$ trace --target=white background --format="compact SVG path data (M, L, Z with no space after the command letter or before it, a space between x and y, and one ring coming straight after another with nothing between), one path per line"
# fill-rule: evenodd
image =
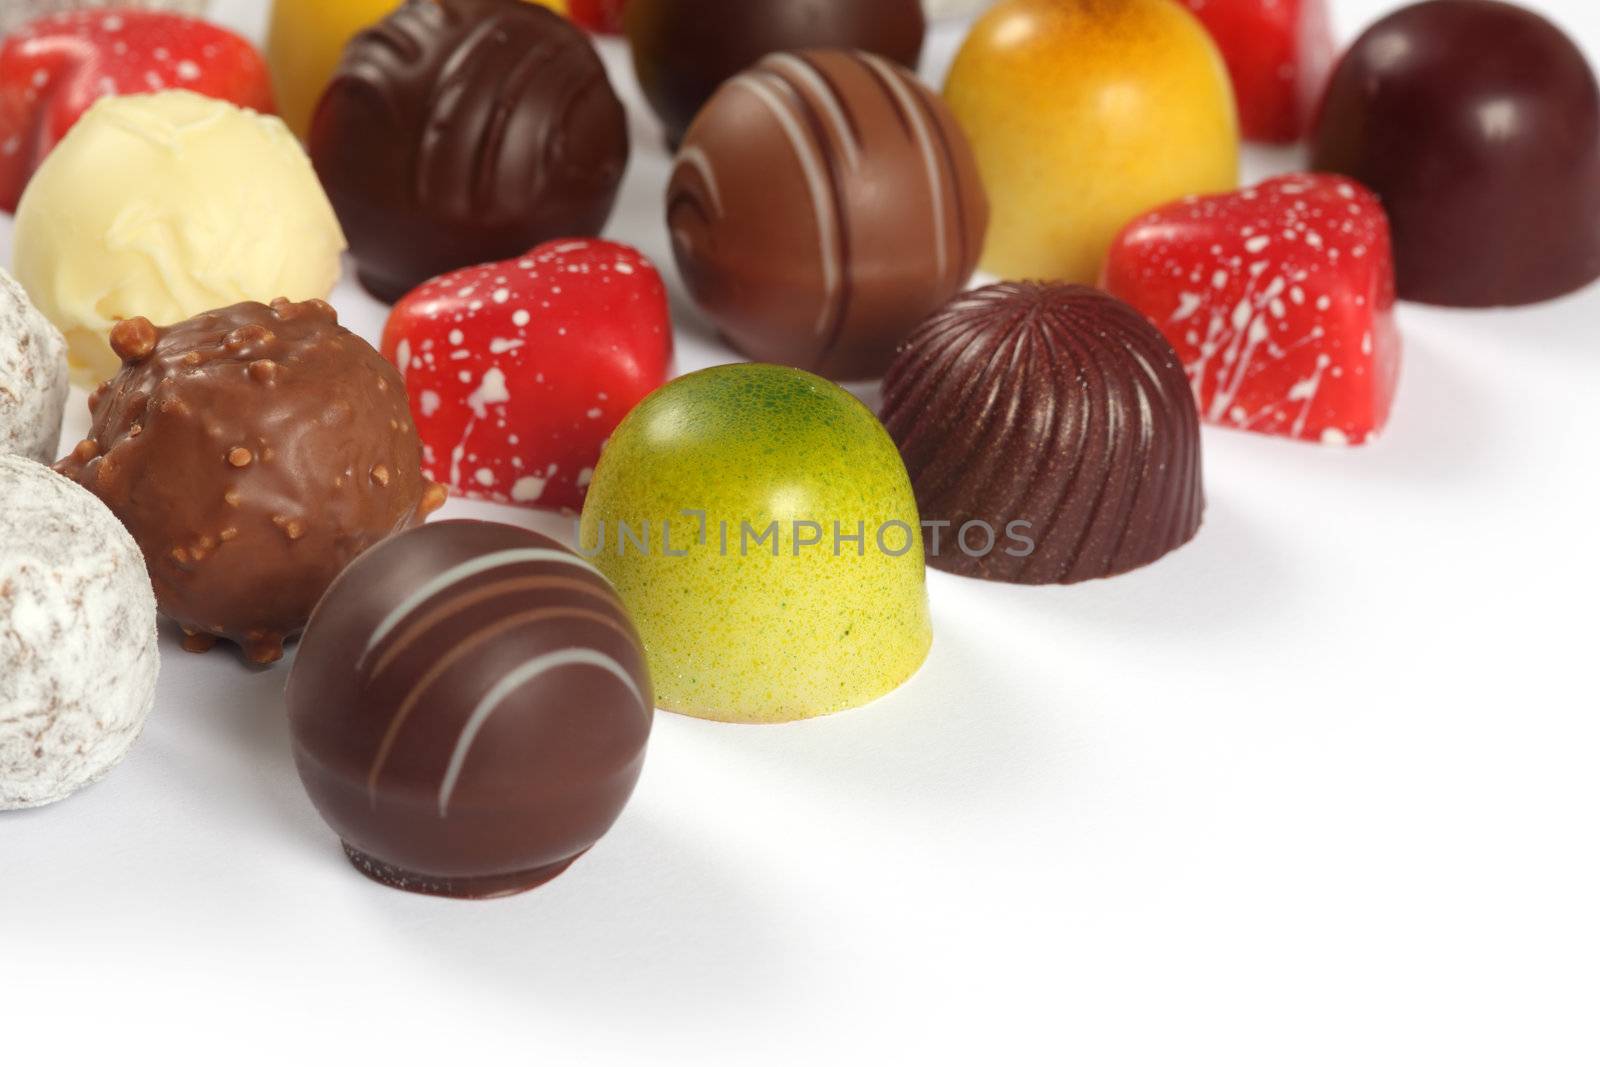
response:
M187 657L168 632L157 713L127 762L102 784L54 808L0 817L0 1064L89 1062L89 1053L161 1061L321 1063L342 1052L376 1061L488 1055L514 1063L872 1064L931 1062L1133 1064L1589 1064L1600 1062L1600 784L1595 676L1600 287L1561 302L1513 312L1461 313L1407 306L1404 381L1390 432L1376 447L1346 452L1206 430L1209 509L1198 541L1155 566L1115 581L1034 590L929 575L937 636L931 662L910 684L872 707L810 724L750 729L660 715L640 789L615 830L567 874L534 894L484 905L411 897L355 874L303 794L292 766L280 695L288 668L252 673L227 651ZM611 232L671 267L659 207L667 166L652 119L634 106L635 160ZM1538 6L1600 55L1600 16L1586 0L1546 0ZM375 341L384 312L347 283L335 299L349 325ZM726 359L685 308L681 370ZM1344 36L1394 3L1334 0ZM265 3L220 4L229 23L259 34ZM925 73L939 82L959 32L936 34ZM606 46L619 89L638 102L620 47ZM1254 154L1251 178L1294 164L1293 154ZM85 424L77 393L67 438Z

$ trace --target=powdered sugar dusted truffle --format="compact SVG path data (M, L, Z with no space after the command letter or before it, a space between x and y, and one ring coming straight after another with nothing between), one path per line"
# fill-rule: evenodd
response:
M43 462L53 458L60 435L63 413L68 394L68 374L65 339L31 303L23 290L6 271L0 270L0 454L20 454Z
M0 617L0 810L34 807L58 801L104 776L126 755L152 708L158 672L156 605L139 546L105 506L90 493L45 467L15 455L0 460Z

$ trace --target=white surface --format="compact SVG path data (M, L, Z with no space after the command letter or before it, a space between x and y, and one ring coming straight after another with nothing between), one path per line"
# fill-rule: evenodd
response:
M186 658L168 632L158 711L127 763L102 784L56 808L0 818L0 1063L85 1062L142 1048L153 1062L327 1062L335 1049L375 1062L500 1054L513 1063L872 1064L938 1062L1128 1064L1594 1064L1600 1055L1600 872L1594 831L1600 800L1593 668L1600 382L1599 289L1516 313L1453 313L1407 306L1404 384L1389 435L1369 450L1341 452L1219 431L1206 433L1209 514L1198 541L1154 567L1115 581L1061 589L1020 589L930 575L937 639L931 663L905 688L866 710L792 727L731 727L660 715L640 789L615 831L567 874L534 894L485 906L407 897L358 877L304 797L292 767L280 698L286 668L255 674L226 652ZM671 267L658 207L666 166L652 121L635 113L636 162L611 231ZM1600 55L1600 17L1585 0L1544 0L1543 7ZM337 299L351 325L375 338L382 313L347 285ZM681 368L720 359L686 312ZM1335 0L1347 34L1393 3ZM222 8L237 25L260 20L260 8L243 0ZM1252 157L1253 177L1293 156ZM931 68L939 77L954 41L943 38Z

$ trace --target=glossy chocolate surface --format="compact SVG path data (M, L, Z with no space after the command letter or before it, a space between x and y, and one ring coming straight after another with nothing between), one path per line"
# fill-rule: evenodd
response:
M421 449L399 373L364 341L338 325L333 309L321 301L272 304L243 303L158 329L142 318L123 320L110 336L123 368L90 397L90 434L55 468L95 493L132 533L144 554L161 611L186 629L191 651L204 651L220 636L236 643L258 664L280 659L284 641L299 633L320 596L345 565L371 545L418 522L444 502L445 491L421 475Z
M1187 542L1198 532L1204 507L1198 416L1184 369L1169 344L1150 322L1130 306L1097 290L1071 285L1008 282L963 294L924 323L904 345L884 382L883 421L899 447L911 477L923 523L942 523L937 549L930 532L924 538L930 565L961 575L1026 584L1070 583L1120 574L1146 565ZM993 550L983 554L984 526L973 526L963 552L959 538L968 523L984 524L996 535Z
M920 0L632 0L624 19L641 88L665 127L669 143L676 146L699 111L725 81L772 53L826 48L859 49L876 53L914 71L918 66L927 27Z
M312 158L348 237L364 285L377 297L392 302L429 278L462 267L511 258L550 238L598 234L610 215L629 154L626 115L586 34L543 7L512 0L412 0L352 41L316 112L309 141Z
M1600 275L1600 91L1583 55L1559 29L1529 10L1491 0L1434 0L1403 9L1373 25L1350 49L1333 76L1315 131L1313 168L1351 175L1378 192L1392 221L1399 293L1403 299L1455 306L1517 305L1553 298L1583 286Z
M560 873L612 827L639 777L653 716L653 690L637 633L609 583L583 559L543 536L502 524L454 521L431 524L390 540L358 559L330 589L311 620L289 681L288 702L296 763L313 803L342 839L351 862L370 877L408 891L459 897L493 897L533 888Z
M792 365L839 381L881 377L896 347L915 326L965 285L980 256L988 221L988 204L969 144L941 99L903 68L870 53L830 50L776 54L725 84L693 125L678 156L668 191L668 223L676 259L691 295L736 349L754 360Z

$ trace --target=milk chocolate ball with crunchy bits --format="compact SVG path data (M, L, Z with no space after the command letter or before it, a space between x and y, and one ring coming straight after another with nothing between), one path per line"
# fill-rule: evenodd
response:
M445 491L420 473L421 450L400 376L367 343L338 324L334 310L322 301L242 303L160 329L141 317L120 322L110 337L122 369L91 396L92 431L56 468L94 492L129 529L145 553L160 610L184 629L190 651L204 651L219 637L234 641L258 664L280 659L284 641L299 634L323 591L351 560L384 537L419 523L445 500Z

